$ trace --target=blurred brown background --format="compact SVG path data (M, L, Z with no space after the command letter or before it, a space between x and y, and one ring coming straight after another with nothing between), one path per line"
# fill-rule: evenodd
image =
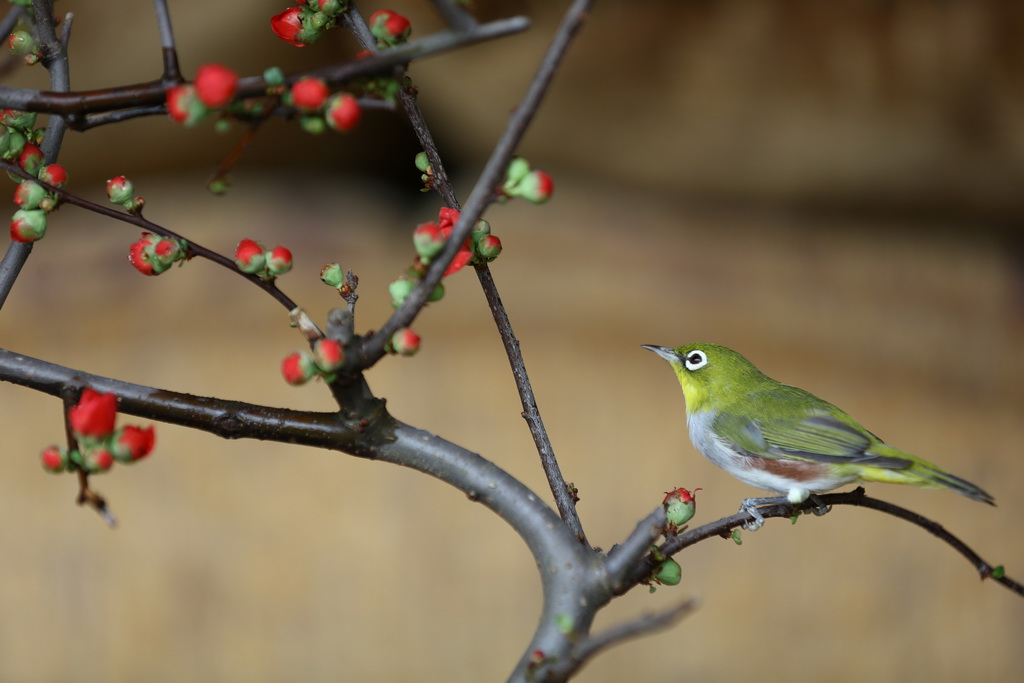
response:
M1024 174L1024 11L1019 3L988 0L650 2L599 2L521 151L556 177L556 197L543 208L512 203L487 214L507 251L492 267L520 340L563 471L581 490L580 514L594 544L614 545L675 486L700 487L697 525L731 513L751 490L701 459L686 437L682 396L666 365L638 345L710 340L736 347L769 374L833 400L887 440L937 461L995 494L999 507L990 509L950 493L874 485L868 491L937 520L1018 579L1023 578L1024 302L1019 242ZM114 533L74 503L74 480L42 474L35 453L63 434L58 402L49 397L0 383L7 472L0 486L0 681L490 681L504 679L532 634L541 601L535 568L521 541L491 514L444 485L413 472L331 453L261 442L231 442L161 424L152 458L96 480L122 523ZM921 531L872 511L843 508L820 520L774 521L743 542L707 541L679 557L685 575L679 588L634 592L602 613L599 628L697 594L702 609L676 628L605 652L583 670L579 681L661 680L1016 681L1024 674L1024 603ZM437 213L438 199L418 193L414 138L396 115L372 111L358 134L312 138L276 121L256 140L225 198L206 195L202 181L237 139L154 119L68 136L62 155L74 192L100 199L104 178L127 173L147 199L146 216L224 253L245 236L292 247L298 266L280 285L319 320L340 301L316 279L321 264L335 259L361 276L358 326L376 328L390 311L385 288L409 262L411 227ZM165 388L300 408L332 409L321 387L286 388L276 370L281 357L302 345L278 305L212 265L199 262L144 280L123 262L133 231L65 207L33 255L0 317L1 346L59 363ZM397 417L484 454L543 494L545 486L498 340L472 273L461 273L415 324L425 343L415 359L386 359L368 377ZM477 3L483 17L529 12L538 22L529 34L416 63L411 74L464 196L527 82L566 2ZM252 75L275 63L293 70L352 53L338 32L301 51L272 38L267 22L285 3L171 3L185 72L215 60ZM73 85L84 89L155 78L161 65L150 4L61 1L59 9L77 13L71 52ZM420 35L438 26L428 2L387 4L408 13ZM25 69L10 82L41 87L44 73Z

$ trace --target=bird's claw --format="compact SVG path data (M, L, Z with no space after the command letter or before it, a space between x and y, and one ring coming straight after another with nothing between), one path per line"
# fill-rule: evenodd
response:
M809 498L815 506L809 510L812 513L816 516L822 516L828 513L832 510L832 506L825 504L816 494L811 494Z

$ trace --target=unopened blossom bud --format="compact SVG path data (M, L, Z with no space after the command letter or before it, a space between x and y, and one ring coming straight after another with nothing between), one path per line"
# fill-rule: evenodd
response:
M300 119L300 126L304 132L314 135L319 135L324 133L327 129L327 125L322 117L318 116L302 116Z
M113 432L117 406L117 398L115 394L97 392L87 386L83 391L76 405L68 409L67 418L72 430L81 437L91 437L100 438L108 436Z
M302 47L311 42L305 34L302 22L302 18L309 12L307 8L296 6L287 9L271 19L272 30L282 40L298 47Z
M168 270L174 263L187 258L186 245L174 238L143 232L141 238L130 245L128 258L133 267L145 275L155 276Z
M420 258L424 263L428 263L432 258L442 251L446 242L446 238L442 234L441 229L436 223L427 223L419 225L414 231L413 238L415 249Z
M50 164L39 169L38 178L44 182L58 188L62 188L66 185L67 179L66 171L63 166L56 164Z
M24 135L13 127L0 124L0 157L7 159L15 159L22 151L26 142Z
M439 282L432 291L428 298L428 302L432 302L431 303L439 301L444 297L445 293L445 289L443 284Z
M390 46L396 45L406 41L411 32L411 24L406 17L391 10L380 10L370 15L368 22L371 32L377 40L379 45Z
M692 493L688 490L684 488L678 488L673 491L667 493L663 503L666 513L666 518L670 525L679 526L683 525L693 517L695 510L695 497L696 489Z
M123 176L118 176L107 181L106 190L109 200L115 204L123 204L131 201L134 188L130 180Z
M304 77L295 82L291 87L290 91L292 103L297 109L308 111L315 111L323 107L330 93L326 84L322 79L311 77Z
M306 352L296 352L289 355L282 361L281 370L283 377L289 384L297 386L303 384L308 381L313 377L317 375L317 368L311 356Z
M543 171L535 170L525 176L515 189L513 195L521 197L533 203L538 204L546 202L550 197L553 191L553 181L550 175Z
M273 87L283 85L285 81L285 76L283 70L279 67L274 66L267 69L263 72L263 78L267 85Z
M390 347L396 353L403 356L411 356L418 352L420 344L420 337L409 328L403 328L394 334L390 341Z
M198 67L195 83L196 95L205 106L211 108L220 108L230 103L237 89L238 75L232 70L220 64L212 63Z
M292 253L286 248L282 246L277 246L265 253L265 261L267 270L271 276L276 276L281 275L291 270L293 263Z
M198 96L194 84L183 84L171 87L167 90L166 97L168 112L171 119L188 127L195 126L208 112L207 108Z
M21 153L18 157L18 164L28 173L34 176L38 174L45 162L44 156L40 148L36 145L32 143L26 143Z
M345 357L343 345L337 340L330 338L320 338L315 343L313 349L313 357L316 364L319 369L326 373L331 373L336 371L342 366Z
M471 238L474 243L479 242L483 237L491 234L491 227L488 221L479 218L474 225L471 231Z
M36 112L5 109L0 117L4 125L20 130L24 132L30 131L34 128L37 117Z
M500 239L493 235L484 235L475 245L475 254L480 261L489 262L497 258L500 254L502 250L502 245Z
M413 290L415 286L413 282L403 277L393 282L389 285L389 290L392 300L392 305L397 308Z
M154 427L145 428L129 425L116 431L111 443L111 453L116 460L127 463L136 461L145 457L152 451L155 440Z
M425 151L420 151L415 157L414 161L417 169L425 173L431 173L432 171L428 156Z
M108 471L114 463L114 458L111 452L104 448L94 448L83 453L82 457L84 466L87 471L94 473L100 473Z
M343 268L337 263L330 263L323 266L320 273L321 280L326 284L340 290L343 285L347 282Z
M333 17L345 11L348 6L347 0L316 0L316 6L318 10L326 15Z
M52 445L42 451L40 455L42 465L45 470L54 473L59 473L65 471L68 463L68 455L66 450Z
M653 575L653 579L658 583L665 585L677 585L681 579L681 567L675 560L668 558L659 564Z
M10 224L10 236L13 241L26 243L36 241L42 238L45 234L47 226L47 220L45 211L38 209L19 209L13 214Z
M325 120L332 129L342 132L350 131L356 127L361 117L361 109L356 98L347 93L336 93L327 100L325 110Z
M8 45L13 55L20 56L30 55L38 51L38 43L28 31L20 30L12 32L8 38Z
M511 160L506 170L505 188L515 187L531 170L529 162L525 158L518 157Z
M263 271L266 263L265 250L259 243L247 238L240 241L236 248L234 260L239 269L243 272L252 274L256 274Z
M39 184L28 180L24 180L17 186L14 197L14 201L21 209L34 209L38 207L40 203L47 195L47 191Z

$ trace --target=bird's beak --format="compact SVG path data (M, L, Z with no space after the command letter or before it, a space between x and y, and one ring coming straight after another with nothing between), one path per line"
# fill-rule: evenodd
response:
M652 351L660 356L664 359L670 362L678 362L679 358L672 347L667 347L650 345L642 345L642 348Z

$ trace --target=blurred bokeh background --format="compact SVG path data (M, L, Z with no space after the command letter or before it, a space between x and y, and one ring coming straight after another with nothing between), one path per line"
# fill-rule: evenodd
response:
M1024 205L1024 5L996 0L692 1L598 2L521 151L556 177L556 194L547 206L495 206L487 215L507 250L492 268L520 340L563 471L581 490L580 512L592 542L610 548L674 486L701 487L696 525L731 513L752 491L703 460L687 441L682 394L665 363L638 346L712 340L736 348L774 377L809 389L843 407L886 440L936 461L995 494L997 509L948 493L873 484L868 492L934 518L1016 578L1023 578L1024 292L1020 239ZM505 678L535 627L541 597L535 568L522 542L497 518L448 487L414 472L330 452L262 442L232 442L161 424L151 459L95 480L121 522L115 532L74 502L74 478L44 475L35 453L63 435L57 400L0 383L6 473L0 484L0 681L491 681ZM699 595L702 609L673 629L618 647L589 663L577 680L798 680L810 674L833 681L1018 680L1024 673L1024 603L919 529L870 511L843 507L822 519L772 522L737 545L708 540L679 556L684 580L678 588L634 591L602 613L599 628ZM437 214L438 198L418 192L415 139L397 114L369 111L359 132L313 138L282 122L271 122L252 144L225 198L206 194L204 180L242 134L182 129L159 117L67 136L62 156L74 192L99 201L105 178L126 173L147 200L146 216L225 254L244 236L291 247L298 266L280 285L319 321L341 301L316 278L323 262L338 260L361 278L357 323L363 331L380 325L390 311L386 285L409 263L411 229ZM220 269L200 261L145 280L124 262L134 231L66 206L54 217L0 316L0 346L83 370L170 389L298 408L331 410L326 390L286 387L276 371L281 358L303 344L276 303ZM447 296L417 320L424 348L414 359L385 359L368 377L396 416L485 455L543 494L546 490L496 332L472 273L450 278ZM421 103L464 198L536 66L566 2L478 2L479 16L532 15L531 32L414 64ZM337 32L300 51L273 38L267 23L284 2L171 3L184 72L214 60L253 75L274 64L291 71L348 57L354 46ZM59 10L75 12L71 74L78 90L149 80L159 75L160 56L150 4L61 1ZM439 27L429 2L386 4L409 15L419 36ZM44 88L46 74L37 68L9 73L7 83Z

